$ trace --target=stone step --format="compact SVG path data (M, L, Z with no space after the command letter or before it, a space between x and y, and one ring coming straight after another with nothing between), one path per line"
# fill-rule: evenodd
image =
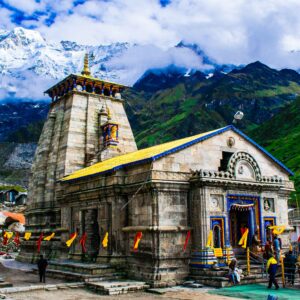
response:
M75 281L73 280L79 281L83 281L87 282L92 281L97 281L106 280L119 279L123 278L126 274L123 272L109 272L101 274L89 275L91 274L85 274L74 272L69 271L57 270L49 268L48 270L47 268L47 276L49 276L53 278L63 279L69 281Z
M196 282L202 284L214 287L224 287L232 285L229 282L227 277L213 277L208 276L194 275L195 276L190 276L191 279L196 280ZM254 275L247 275L242 278L240 283L241 285L257 283L263 283L268 282L268 281L267 277L265 277Z
M94 282L90 282L86 283L86 287L100 294L109 295L114 295L125 294L131 292L139 291L144 290L149 288L150 286L145 283L146 282L132 281L125 280L123 281L116 281Z
M109 265L105 264L89 263L85 263L70 261L50 261L49 264L49 269L55 270L68 271L76 273L91 275L102 275L102 274L115 272L115 268Z
M2 281L4 282L0 282L0 288L12 287L13 285L13 284L8 282Z

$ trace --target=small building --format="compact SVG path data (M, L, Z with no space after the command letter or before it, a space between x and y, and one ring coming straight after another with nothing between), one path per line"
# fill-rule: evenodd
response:
M15 189L10 189L8 190L4 190L0 191L0 202L2 203L7 202L14 203L16 199L16 196L20 193Z
M27 192L21 192L16 196L15 201L15 205L17 206L26 205L27 199Z

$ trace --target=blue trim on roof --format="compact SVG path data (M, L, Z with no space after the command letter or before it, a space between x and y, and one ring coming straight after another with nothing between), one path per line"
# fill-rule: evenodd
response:
M265 149L258 144L256 142L246 135L241 131L232 125L230 125L232 130L243 137L244 138L249 142L251 143L259 149L276 163L288 173L292 176L294 176L294 172L292 171L281 162L277 159Z
M79 180L97 176L97 175L110 173L116 171L125 167L141 164L154 161L160 158L176 152L195 144L225 132L231 130L235 132L240 135L263 152L288 173L292 176L294 176L294 173L281 162L272 155L266 150L238 129L232 125L229 125L225 127L203 136L166 151L152 157L120 165L108 170L90 175L82 176L78 178L67 180L69 182L77 181Z

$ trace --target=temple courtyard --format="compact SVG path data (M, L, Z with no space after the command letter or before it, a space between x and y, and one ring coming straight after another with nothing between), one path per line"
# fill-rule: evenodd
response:
M36 265L17 262L12 259L0 259L0 274L2 281L12 285L12 287L4 287L0 288L0 299L15 300L21 300L25 299L36 300L40 300L44 299L51 300L75 300L84 299L89 300L96 299L109 299L113 300L120 299L133 299L133 298L149 300L164 299L199 299L203 300L250 299L262 300L267 298L269 294L278 296L281 299L290 300L299 299L299 286L292 288L282 288L278 291L266 289L266 284L241 285L219 289L205 286L196 288L179 286L175 287L154 289L148 289L116 295L103 295L94 290L89 289L83 282L73 282L47 277L46 284L39 283L38 275L32 270ZM131 281L134 285L139 283ZM103 282L104 285L110 283ZM128 280L122 283L128 283Z

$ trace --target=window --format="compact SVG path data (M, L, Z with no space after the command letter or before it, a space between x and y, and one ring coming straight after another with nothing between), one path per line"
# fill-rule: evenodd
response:
M226 171L227 169L227 168L229 161L233 154L232 152L227 152L223 151L222 154L222 158L220 162L220 166L218 170L219 171Z

